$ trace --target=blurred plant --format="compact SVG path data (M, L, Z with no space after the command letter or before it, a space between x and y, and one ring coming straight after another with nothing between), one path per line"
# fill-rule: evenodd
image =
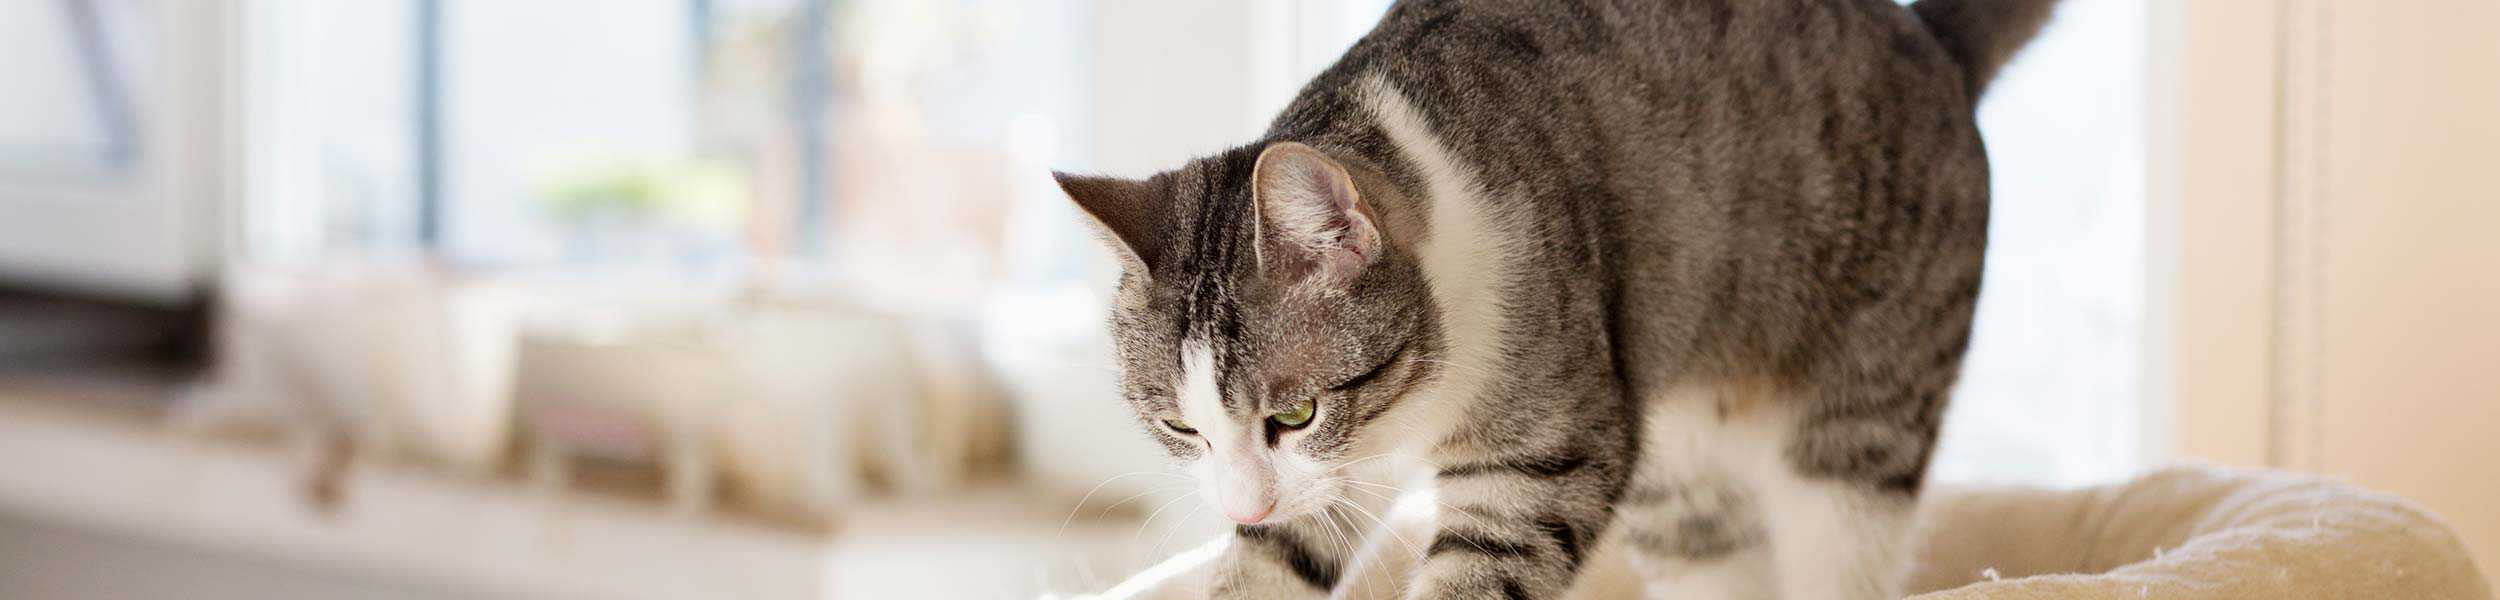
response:
M734 166L710 161L684 161L668 163L645 163L610 161L566 170L544 181L537 196L546 215L563 225L576 226L615 223L673 226L717 232L733 231L743 225L753 199L745 174Z

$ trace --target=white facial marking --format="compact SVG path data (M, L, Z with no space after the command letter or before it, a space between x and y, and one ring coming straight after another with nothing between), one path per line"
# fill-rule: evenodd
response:
M1179 402L1183 417L1211 441L1231 435L1232 425L1226 417L1210 348L1204 340L1194 338L1184 342L1182 349L1180 382L1177 387L1180 391Z
M1506 319L1498 303L1513 278L1510 274L1522 247L1517 237L1497 226L1473 171L1447 150L1418 110L1388 81L1374 74L1364 81L1363 94L1382 129L1424 180L1430 206L1428 236L1417 245L1418 261L1441 313L1447 350L1442 378L1399 405L1400 419L1414 419L1428 435L1397 436L1418 444L1435 443L1455 427L1493 373L1499 372L1500 338Z
M1224 410L1211 350L1202 338L1184 341L1181 360L1180 405L1185 417L1208 445L1208 450L1188 468L1201 484L1203 495L1229 518L1242 523L1259 523L1272 513L1276 505L1275 471L1269 449L1255 432L1242 426Z

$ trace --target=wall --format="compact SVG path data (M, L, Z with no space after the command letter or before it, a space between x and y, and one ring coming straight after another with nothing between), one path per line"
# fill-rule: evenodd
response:
M2319 337L2313 430L2303 435L2313 447L2312 468L2350 474L2365 483L2405 493L2432 506L2465 532L2487 572L2500 566L2500 452L2500 327L2500 200L2490 179L2500 160L2500 40L2490 28L2500 21L2500 2L2353 2L2334 5L2332 46L2325 69L2322 205L2316 297Z
M1251 141L1273 116L1264 110L1251 74L1262 64L1252 28L1241 25L1257 18L1254 3L1167 2L1158 0L1101 0L1095 8L1096 168L1107 174L1140 177L1178 166L1189 159Z
M2156 300L2174 310L2176 368L2168 378L2180 454L2229 464L2291 468L2332 474L2420 501L2455 525L2488 572L2500 565L2500 438L2490 431L2500 418L2500 240L2488 232L2500 217L2488 179L2500 151L2500 39L2488 31L2500 18L2500 3L2279 1L2181 4L2176 120L2167 124L2180 142L2173 201L2177 271Z

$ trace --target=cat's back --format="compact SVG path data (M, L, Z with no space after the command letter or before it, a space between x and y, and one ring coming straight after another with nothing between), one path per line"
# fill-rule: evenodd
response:
M1701 355L1757 365L1835 363L1859 351L1815 339L1932 336L1922 347L1959 345L1976 285L1985 233L1987 173L1972 114L1972 86L1950 50L1911 10L1886 0L1403 0L1314 89L1348 86L1362 78L1377 78L1398 89L1487 189L1482 201L1506 205L1518 228L1546 236L1595 241L1593 246L1549 245L1532 272L1554 274L1553 290L1606 280L1617 303L1590 309L1615 312L1629 364L1690 364Z
M1330 125L1368 79L1379 78L1414 102L1431 127L1491 182L1527 182L1511 196L1539 198L1590 190L1554 189L1555 179L1600 177L1636 198L1654 196L1661 184L1640 178L1681 167L1692 177L1731 181L1746 176L1719 168L1750 162L1858 152L1893 131L1919 130L1924 145L1960 145L1970 131L1971 105L1954 60L1909 10L1886 0L1402 0L1278 121L1277 138L1309 137Z
M1335 70L1381 72L1407 85L1591 85L1594 77L1628 85L1631 78L1667 75L1759 80L1761 84L1804 83L1809 79L1859 76L1912 74L1918 80L1953 80L1959 70L1911 10L1887 0L1400 0L1393 5L1372 32L1354 46ZM1779 72L1747 71L1744 66L1769 66ZM1465 90L1446 88L1425 91L1432 96Z

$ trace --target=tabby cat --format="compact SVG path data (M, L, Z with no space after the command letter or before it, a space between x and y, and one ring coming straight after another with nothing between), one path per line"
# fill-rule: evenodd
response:
M1414 456L1437 471L1438 531L1405 595L1417 598L1558 598L1594 545L1612 527L1655 593L1672 597L1878 598L1898 595L1912 513L1967 341L1980 282L1989 198L1987 161L1972 116L1991 75L2046 21L2055 0L1922 0L1906 8L1886 0L1415 0L1398 2L1376 27L1302 91L1258 141L1140 180L1058 174L1060 185L1100 227L1124 265L1111 317L1125 395L1146 431L1198 479L1208 502L1239 524L1209 588L1216 597L1321 597L1347 572L1343 505L1356 464L1379 456Z

